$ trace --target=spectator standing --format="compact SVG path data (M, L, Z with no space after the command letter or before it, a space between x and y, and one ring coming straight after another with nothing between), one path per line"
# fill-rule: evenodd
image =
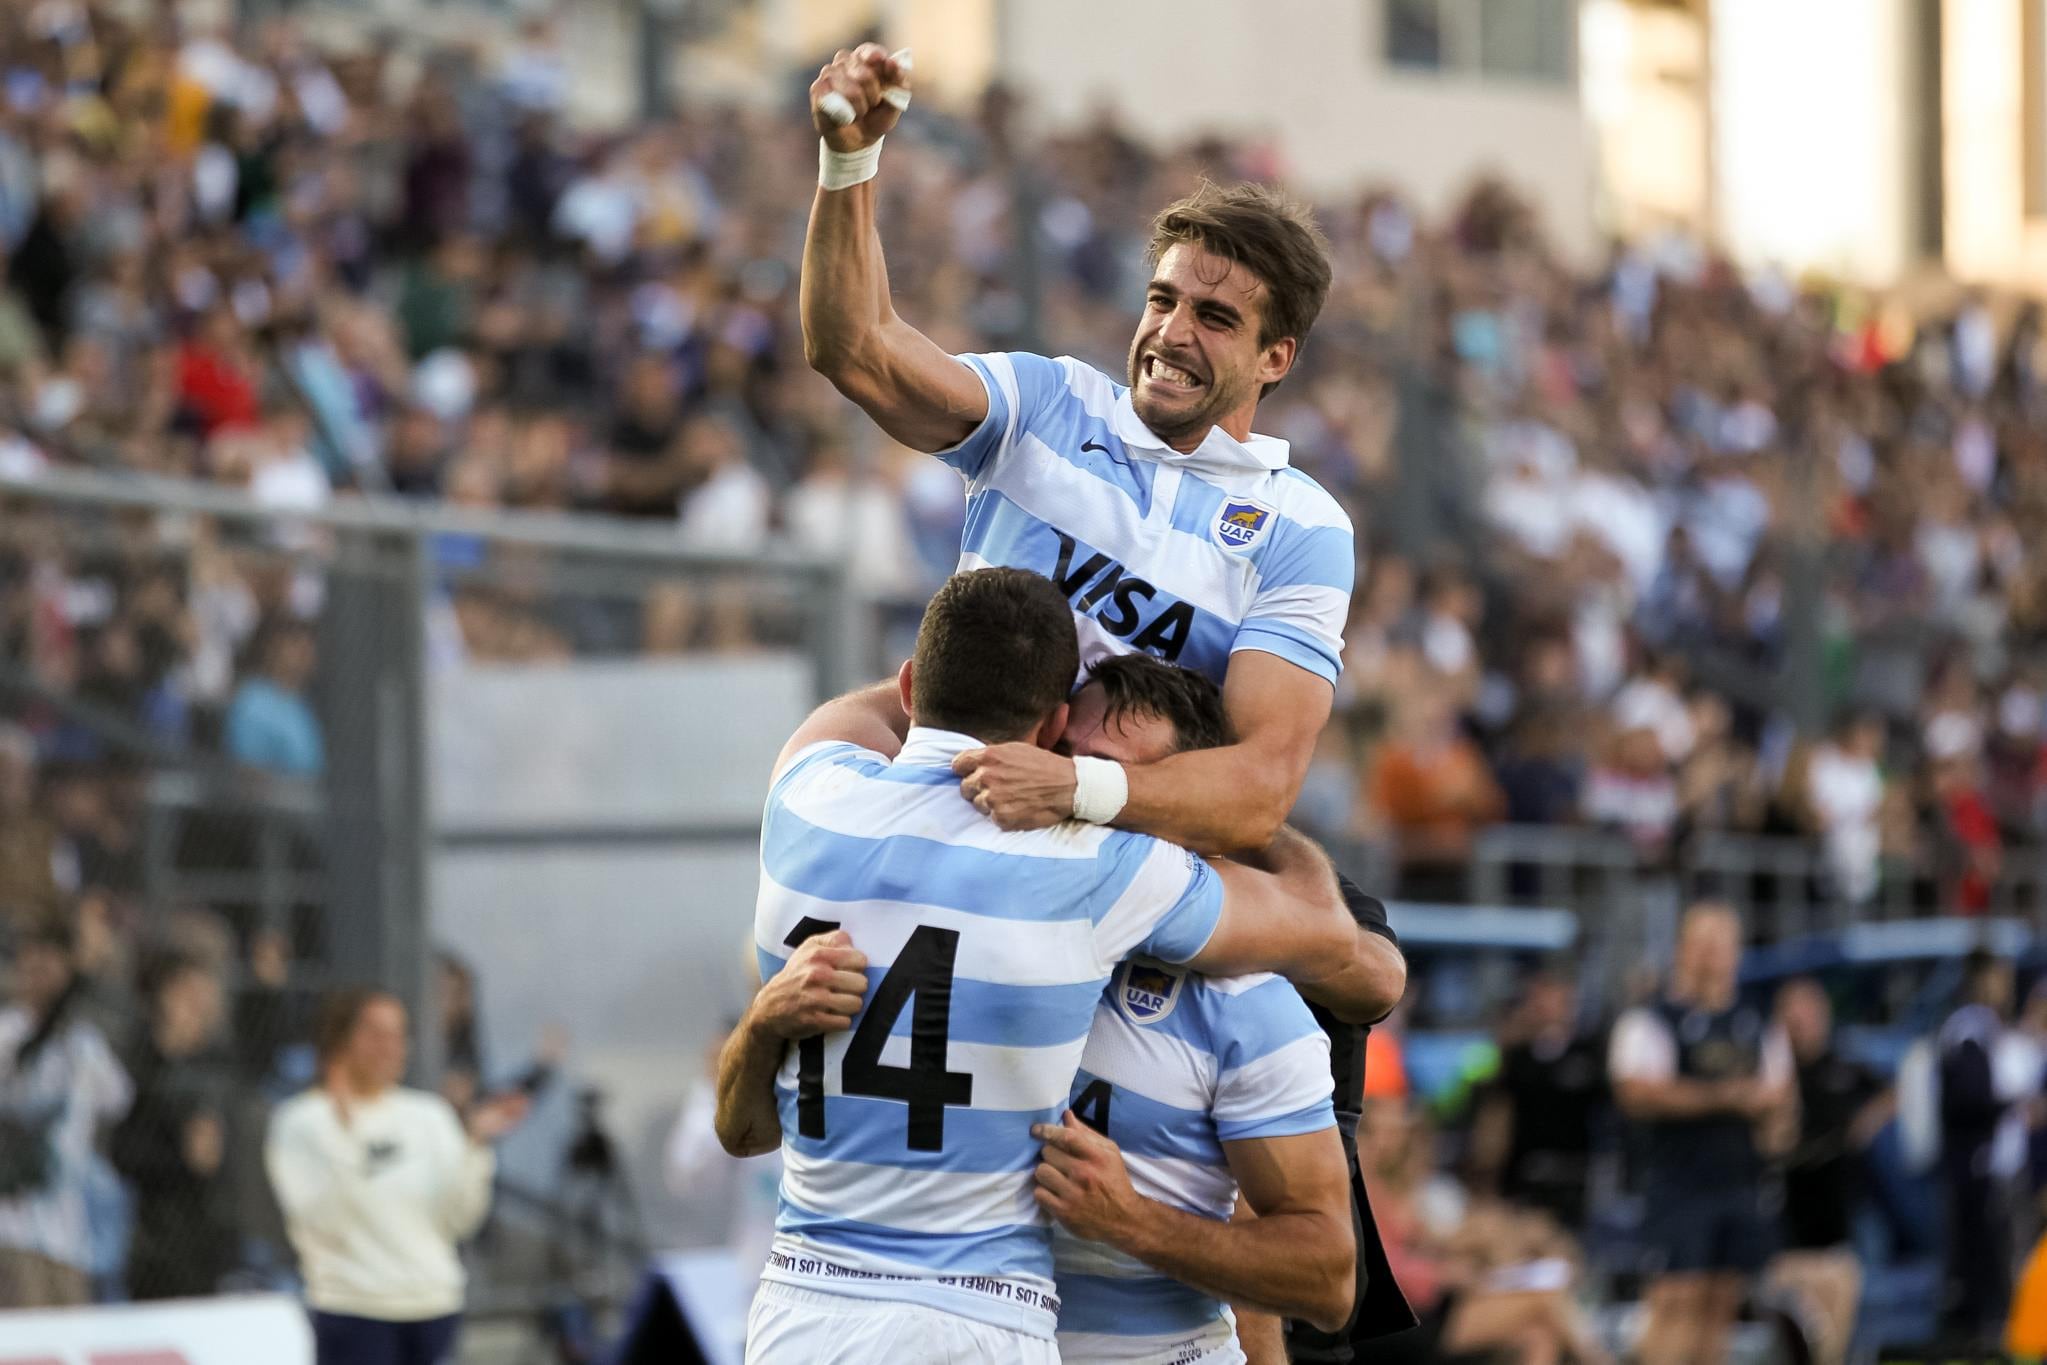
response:
M1765 1202L1765 1165L1757 1129L1795 1113L1796 1095L1792 1056L1782 1031L1736 993L1742 928L1732 908L1704 902L1688 909L1681 924L1675 961L1666 990L1648 1004L1630 1009L1615 1024L1608 1063L1619 1109L1642 1136L1643 1237L1651 1252L1654 1277L1647 1292L1648 1318L1637 1352L1642 1365L1718 1365L1751 1277L1763 1269L1774 1240Z
M1952 712L1936 716L1926 727L1926 744L1930 761L1931 824L1935 832L1943 871L1942 897L1949 911L1973 916L1986 912L2002 868L2002 838L1982 780L1979 733L1972 720Z
M2015 1252L2007 1188L2024 1158L2023 1121L2014 1113L2015 1093L2000 1081L1998 1062L2013 1001L2014 981L2011 963L1979 950L1966 963L1963 1002L1943 1024L1938 1035L1941 1178L1947 1226L1945 1327L1962 1340L1993 1343L2000 1339L2010 1296ZM2023 1093L2029 1098L2038 1092L2037 1081Z
M1807 977L1788 982L1777 995L1777 1015L1795 1059L1798 1095L1798 1135L1785 1163L1783 1253L1772 1267L1771 1279L1788 1287L1804 1301L1818 1330L1815 1355L1825 1365L1844 1359L1851 1338L1861 1290L1861 1266L1850 1245L1854 1212L1862 1194L1862 1156L1893 1113L1894 1103L1886 1084L1870 1069L1842 1055L1835 1045L1831 1005L1822 987Z
M479 1226L488 1210L495 1162L489 1145L522 1121L529 1102L519 1094L474 1107L465 1127L445 1098L401 1087L408 1056L406 1011L396 998L380 991L344 990L327 1001L315 1035L321 1082L281 1106L271 1122L265 1162L302 1268L314 1329L317 1365L438 1365L452 1360L466 1283L456 1244Z
M234 759L249 766L289 777L315 780L325 768L324 743L319 723L305 694L317 662L312 632L304 624L292 621L277 622L255 642L258 672L241 683L229 705L225 725L226 749Z
M1583 1224L1595 1121L1608 1096L1600 1040L1579 1028L1577 996L1573 984L1564 976L1545 974L1532 979L1509 1025L1510 1036L1504 1040L1498 1076L1480 1103L1473 1136L1476 1164L1507 1200L1546 1211L1567 1229Z
M1390 822L1397 836L1403 894L1455 899L1462 890L1465 859L1476 831L1502 813L1505 801L1478 747L1460 731L1452 699L1439 688L1419 692L1404 709L1398 734L1383 747L1371 780L1371 802Z
M214 970L196 958L172 954L151 965L144 986L149 1012L149 1032L139 1047L134 1066L135 1105L113 1134L110 1153L116 1167L136 1191L136 1215L128 1267L128 1290L137 1301L213 1294L238 1261L237 1233L231 1218L233 1190L225 1167L230 1147L228 1121L235 1108L232 1079L217 1047L224 1013L223 988Z
M1885 739L1882 717L1866 712L1850 716L1832 741L1815 748L1806 773L1808 805L1819 825L1828 872L1838 893L1856 906L1868 903L1878 890L1881 846L1880 818L1886 788L1879 765Z
M65 923L44 920L27 931L17 944L12 1004L0 1014L0 1309L69 1306L87 1303L92 1259L87 1207L91 1165L99 1130L125 1113L132 1097L130 1082L101 1032L79 1010L84 986L75 966L73 933Z

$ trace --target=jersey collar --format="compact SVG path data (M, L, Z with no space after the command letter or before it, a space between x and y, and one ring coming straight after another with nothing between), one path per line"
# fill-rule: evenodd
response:
M897 766L949 770L953 759L959 754L974 749L984 747L981 741L963 733L930 727L912 726L907 733L903 746L893 762Z
M1254 433L1242 443L1216 425L1193 452L1179 453L1149 429L1135 411L1128 389L1119 396L1112 414L1112 429L1125 446L1153 452L1161 461L1201 471L1228 472L1271 472L1286 468L1289 463L1289 444L1284 440Z

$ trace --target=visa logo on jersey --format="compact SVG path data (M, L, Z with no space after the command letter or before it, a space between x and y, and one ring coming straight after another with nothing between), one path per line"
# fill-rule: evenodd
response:
M1090 615L1110 633L1129 642L1132 649L1150 652L1169 662L1177 660L1191 634L1196 614L1190 604L1166 597L1162 607L1153 608L1160 589L1132 573L1108 555L1097 550L1076 565L1079 542L1054 527L1059 553L1051 578L1079 614Z

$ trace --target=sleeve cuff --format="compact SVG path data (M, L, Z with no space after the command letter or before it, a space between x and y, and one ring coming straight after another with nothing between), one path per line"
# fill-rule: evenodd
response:
M1305 1135L1335 1127L1336 1121L1332 1102L1325 1099L1314 1104L1283 1115L1268 1115L1237 1120L1226 1120L1219 1115L1216 1119L1217 1137L1221 1142Z
M1231 654L1249 650L1272 654L1334 685L1341 671L1340 660L1334 652L1298 628L1275 621L1250 621L1240 626L1231 645Z

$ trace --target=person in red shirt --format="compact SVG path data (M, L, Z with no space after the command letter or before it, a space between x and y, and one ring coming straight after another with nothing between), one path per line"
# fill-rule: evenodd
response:
M1931 763L1929 777L1935 826L1945 849L1943 879L1947 902L1957 914L1976 915L1986 912L2001 871L2002 847L2000 831L1984 786L1976 733L1956 716L1943 715L1928 726L1927 741Z
M260 419L257 360L241 326L228 306L218 305L207 312L177 350L177 384L180 407L188 415L201 436L209 438L223 430L256 426Z

